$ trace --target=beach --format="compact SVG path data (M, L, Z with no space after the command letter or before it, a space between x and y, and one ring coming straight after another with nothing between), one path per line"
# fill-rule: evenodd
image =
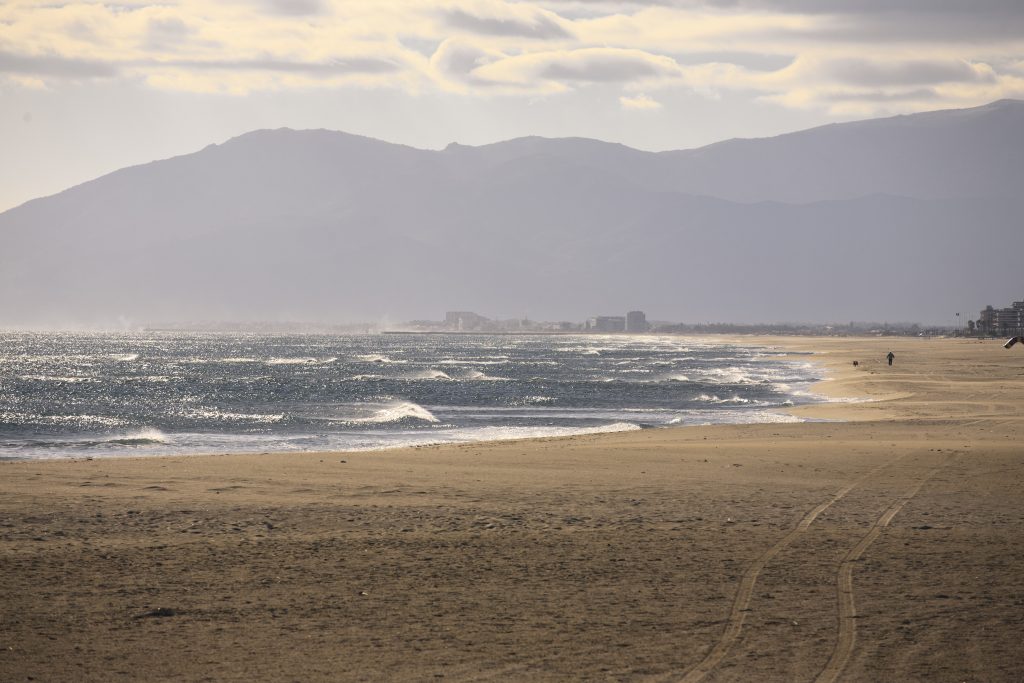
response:
M745 338L743 342L814 354L832 377L815 389L841 401L791 408L812 422L670 428L518 441L428 446L387 451L88 459L0 463L0 680L75 681L595 680L680 681L1016 681L1024 678L1024 510L1021 493L1024 476L1024 352L993 339Z

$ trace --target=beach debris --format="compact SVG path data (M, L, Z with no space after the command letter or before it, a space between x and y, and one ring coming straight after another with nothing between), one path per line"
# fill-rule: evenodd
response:
M859 362L858 360L855 360L851 362L854 367L858 367L859 366Z
M1024 344L1024 336L1016 336L1009 339L1003 346L1004 348L1008 349L1015 345L1015 344L1020 343Z

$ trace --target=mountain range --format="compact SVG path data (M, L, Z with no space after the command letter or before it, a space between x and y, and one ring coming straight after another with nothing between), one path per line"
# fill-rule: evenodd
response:
M969 312L1024 296L1021 259L1024 254L1024 101L1004 100L983 106L824 126L771 138L731 140L692 150L653 153L589 139L528 137L475 147L453 144L442 150L423 150L328 130L260 130L181 156L124 169L0 214L0 326L58 326L198 320L294 320L331 322L440 318L445 310L471 310L496 316L575 320L638 308L661 320L749 322L881 320L952 324L955 311Z

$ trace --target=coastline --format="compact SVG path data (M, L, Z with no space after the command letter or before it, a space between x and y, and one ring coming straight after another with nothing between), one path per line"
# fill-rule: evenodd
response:
M38 680L108 680L121 670L127 679L308 680L463 680L670 679L706 673L708 680L811 680L827 670L846 680L1017 680L1023 673L1016 636L1024 623L1024 535L1019 504L1024 362L991 340L746 337L742 340L814 356L831 374L814 392L870 400L791 407L799 416L838 421L671 428L530 440L439 445L383 451L0 462L0 576L6 632L0 679L34 676ZM854 607L837 602L837 581L850 574ZM891 347L897 360L890 370L882 358Z

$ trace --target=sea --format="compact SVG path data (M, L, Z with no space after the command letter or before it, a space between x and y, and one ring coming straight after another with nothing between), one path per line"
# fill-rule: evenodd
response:
M443 443L502 440L723 423L800 422L785 410L791 406L822 401L810 388L825 375L810 358L763 347L675 336L422 334L304 335L155 332L129 333L0 333L0 460L257 452L360 450Z

